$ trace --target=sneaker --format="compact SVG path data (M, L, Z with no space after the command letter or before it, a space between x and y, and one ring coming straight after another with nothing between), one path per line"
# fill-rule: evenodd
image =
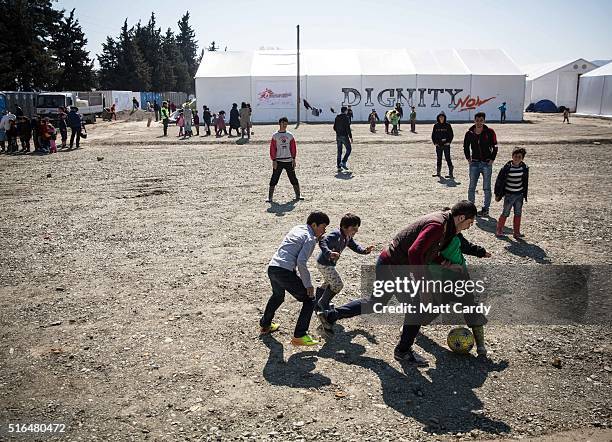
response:
M440 173L434 173L436 174L432 174L432 177L441 177Z
M312 338L310 335L307 334L303 336L298 338L294 336L291 340L291 344L295 346L311 346L319 344L319 341Z
M342 172L342 168L341 167L337 167L337 172L340 173Z
M262 335L269 334L275 332L280 329L280 324L276 323L271 323L271 325L267 327L260 327L260 334Z
M325 330L332 330L333 332L333 323L331 322L327 319L327 311L320 311L316 313L316 314L322 326Z
M445 178L450 179L454 179L454 176L451 174L447 175L446 174Z
M482 208L482 210L478 212L478 215L482 217L488 217L489 215L489 209L485 208Z
M349 169L346 163L341 163L341 168L345 170L349 170Z
M394 359L400 362L405 362L419 366L428 366L428 362L417 353L416 354L413 350L409 350L405 352L400 352L396 349L394 352Z

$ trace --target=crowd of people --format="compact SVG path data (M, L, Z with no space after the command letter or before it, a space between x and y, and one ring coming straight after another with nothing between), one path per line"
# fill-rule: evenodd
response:
M44 155L53 153L57 153L58 149L73 149L76 141L76 148L80 147L81 138L86 138L86 131L82 117L78 112L78 107L71 107L70 110L62 107L59 111L55 128L52 120L48 117L41 117L35 116L31 118L25 115L20 106L15 106L15 112L4 111L0 121L0 153L5 153L11 155L30 153L33 148L33 153ZM70 129L70 139L68 143L68 129Z

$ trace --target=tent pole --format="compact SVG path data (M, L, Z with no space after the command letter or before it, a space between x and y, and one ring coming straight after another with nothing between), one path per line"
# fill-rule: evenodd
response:
M296 26L297 30L297 85L296 108L297 114L296 124L295 128L298 128L300 123L300 99L301 101L300 94L300 26L298 25Z

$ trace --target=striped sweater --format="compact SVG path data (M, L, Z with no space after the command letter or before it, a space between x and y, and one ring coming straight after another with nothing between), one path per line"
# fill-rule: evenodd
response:
M529 176L529 167L522 161L518 167L513 166L512 161L508 161L500 170L495 183L494 192L495 196L501 198L507 194L511 194L522 193L525 201L527 201Z

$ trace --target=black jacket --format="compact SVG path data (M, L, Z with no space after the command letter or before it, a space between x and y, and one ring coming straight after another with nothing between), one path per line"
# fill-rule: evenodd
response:
M436 119L437 122L434 125L432 132L432 141L434 145L450 145L452 141L454 136L452 128L450 124L446 122L446 117L444 114L440 114ZM439 119L441 115L443 118L443 122L439 123Z
M504 166L499 172L495 184L494 188L494 192L495 196L501 198L506 194L505 189L507 177L513 161L508 161ZM522 184L523 189L522 191L524 200L527 201L528 188L529 174L529 168L524 162L520 162L523 169Z
M347 114L340 114L336 116L334 123L333 128L337 136L346 136L352 139L352 132L350 126L350 120Z
M472 243L465 238L461 233L457 233L457 237L459 238L461 246L461 252L466 255L477 256L475 257L483 258L487 253L485 248L481 246Z
M231 128L238 128L240 127L240 123L239 112L237 108L232 108L230 112L230 118L229 123Z
M475 124L466 132L464 139L464 152L466 159L471 159L474 161L484 161L495 160L498 150L496 135L494 131L484 124L483 131L479 134L475 134Z

